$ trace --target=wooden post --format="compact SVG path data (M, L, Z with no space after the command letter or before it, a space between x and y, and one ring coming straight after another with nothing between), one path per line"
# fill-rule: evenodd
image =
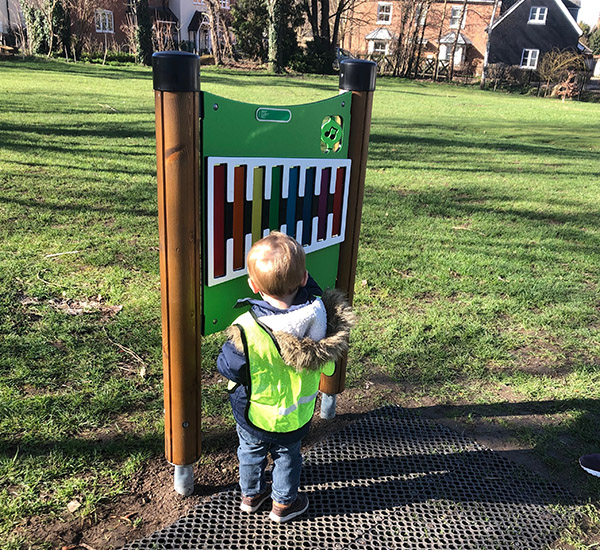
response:
M340 91L352 91L352 98L349 143L349 158L352 160L345 239L341 244L336 287L346 292L350 305L353 300L364 189L373 98L377 69L376 62L357 59L345 59L340 64ZM336 364L336 370L332 376L321 375L320 392L331 395L341 393L345 388L345 379L347 355Z
M201 341L200 223L199 148L199 57L185 52L158 52L153 55L153 78L155 94L160 261L165 420L165 450L167 460L176 466L176 490L182 494L193 493L193 464L200 458L201 422ZM179 490L177 484L177 467L187 467L187 486ZM189 473L192 473L190 490Z

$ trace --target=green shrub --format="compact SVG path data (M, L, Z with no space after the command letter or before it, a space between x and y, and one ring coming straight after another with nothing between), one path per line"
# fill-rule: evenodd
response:
M113 64L136 63L135 55L129 53L114 51L108 51L105 58L103 52L86 52L81 54L80 60L85 62L94 63L102 63L105 61L109 64Z
M295 71L303 73L324 74L333 74L333 63L335 58L335 54L328 42L321 40L314 40L306 43L306 49L292 58L290 62L290 68Z

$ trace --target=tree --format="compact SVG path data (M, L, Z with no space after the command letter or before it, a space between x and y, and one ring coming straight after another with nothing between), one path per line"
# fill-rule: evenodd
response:
M590 25L586 24L586 23L582 21L578 23L578 24L583 33L579 39L579 42L584 45L588 47L589 47L589 37L591 30L591 29Z
M27 31L28 53L33 54L48 54L48 41L47 28L44 22L43 12L33 5L24 5L23 8Z
M592 30L589 35L589 46L592 51L594 55L600 55L600 25Z
M137 21L136 38L136 50L138 62L149 66L152 62L151 60L153 51L152 40L152 27L150 14L148 6L148 0L137 0L135 3L135 13Z
M160 20L156 20L153 25L152 30L152 39L154 51L171 51L176 49L172 25L170 22Z
M443 27L446 15L447 7L447 0L444 0L443 6L442 13L439 25L437 41L438 47L435 56L435 67L434 71L433 80L436 81L438 77L439 69L439 55L441 47L441 40L443 32Z
M421 28L420 36L419 34L418 39L418 51L415 63L414 64L414 78L417 78L420 64L424 39L425 30L427 26L431 5L433 0L428 0L422 5L421 9L417 15L417 21Z
M409 77L417 74L419 62L422 51L422 42L429 16L429 9L432 3L430 0L401 0L395 7L395 17L400 25L395 29L398 34L394 48L394 67L393 72L394 76Z
M268 16L268 64L270 72L281 73L293 55L297 52L298 48L296 33L296 29L303 24L304 20L300 5L293 1L287 0L266 0Z
M498 8L499 0L495 0L489 25L486 30L487 34L486 47L484 56L480 86L481 90L485 88L488 75L488 61L489 57L490 43L492 28L494 24L496 14Z
M237 46L240 51L252 59L266 62L268 53L266 40L268 21L268 13L266 5L263 0L240 0L231 8L232 20L232 25L237 41Z
M71 22L69 10L65 6L62 1L57 1L52 14L52 26L55 34L56 42L55 50L58 51L64 52L66 57L68 58L71 45Z
M220 44L218 38L218 13L219 7L214 0L206 0L208 11L209 28L213 57L216 65L221 65L223 61Z
M415 11L415 3L411 0L402 0L400 7L401 11L400 16L400 25L398 29L398 37L394 49L395 53L394 72L394 76L405 76L409 57L410 37L413 34L411 30L413 26Z
M565 50L561 51L556 49L542 55L537 67L537 71L541 79L546 80L546 91L544 95L546 95L552 84L563 84L565 88L570 90L570 85L573 81L572 74L585 71L586 67L585 62L582 56L571 50Z
M23 8L28 32L29 52L31 53L51 55L53 52L68 51L70 44L70 20L69 15L61 0L28 0L23 2Z
M230 10L221 9L220 12L219 22L224 42L224 52L226 56L230 59L237 59L237 55L233 46L231 38L231 15Z
M352 24L354 20L354 15L357 5L362 3L366 0L302 0L302 8L310 25L312 40L308 43L304 63L305 67L313 72L324 73L331 73L336 55L336 48L339 44L343 23Z
M67 0L67 5L70 11L72 24L71 27L71 52L72 56L76 61L81 55L82 51L91 49L92 43L92 37L95 33L95 16L96 2L93 0ZM108 5L105 9L112 9Z
M123 33L125 37L128 50L130 54L137 58L137 42L136 38L137 34L137 21L134 13L127 13L123 22L120 28Z

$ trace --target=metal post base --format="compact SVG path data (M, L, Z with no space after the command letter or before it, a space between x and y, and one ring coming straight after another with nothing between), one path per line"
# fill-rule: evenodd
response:
M189 465L181 466L175 465L174 478L174 488L177 493L184 496L189 496L193 494L194 490L194 478L193 465Z
M330 394L322 393L321 401L320 418L328 420L333 419L336 415L337 394Z

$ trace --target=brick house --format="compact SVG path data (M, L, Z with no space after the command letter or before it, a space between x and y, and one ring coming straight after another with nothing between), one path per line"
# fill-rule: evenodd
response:
M160 21L163 26L171 24L173 37L176 44L187 42L190 49L199 54L212 52L212 48L208 10L205 0L159 0L159 4L155 1L150 5L154 6L154 21ZM221 10L229 11L231 6L230 0L219 0L219 6ZM157 10L162 5L162 11Z
M176 48L182 43L187 42L190 49L198 53L206 53L212 50L208 19L208 9L205 0L149 0L148 5L153 26L153 39L155 43L159 42L163 47ZM134 0L97 0L92 14L85 14L82 21L76 21L73 25L80 25L81 34L89 37L90 42L98 44L105 44L110 48L118 47L126 49L127 43L126 34L123 29L134 14ZM230 0L219 0L220 9L230 10Z
M421 58L434 60L438 50L440 60L449 62L455 40L454 66L458 69L470 68L473 73L480 74L485 54L487 41L487 28L490 24L494 7L497 3L496 18L499 14L499 4L492 0L468 0L464 14L462 0L452 1L434 0L426 13L418 8L414 9L415 3L402 0L390 0L384 1L368 0L356 5L352 20L347 24L341 43L341 47L360 57L372 55L390 55L394 50L401 35L414 34L421 36Z

